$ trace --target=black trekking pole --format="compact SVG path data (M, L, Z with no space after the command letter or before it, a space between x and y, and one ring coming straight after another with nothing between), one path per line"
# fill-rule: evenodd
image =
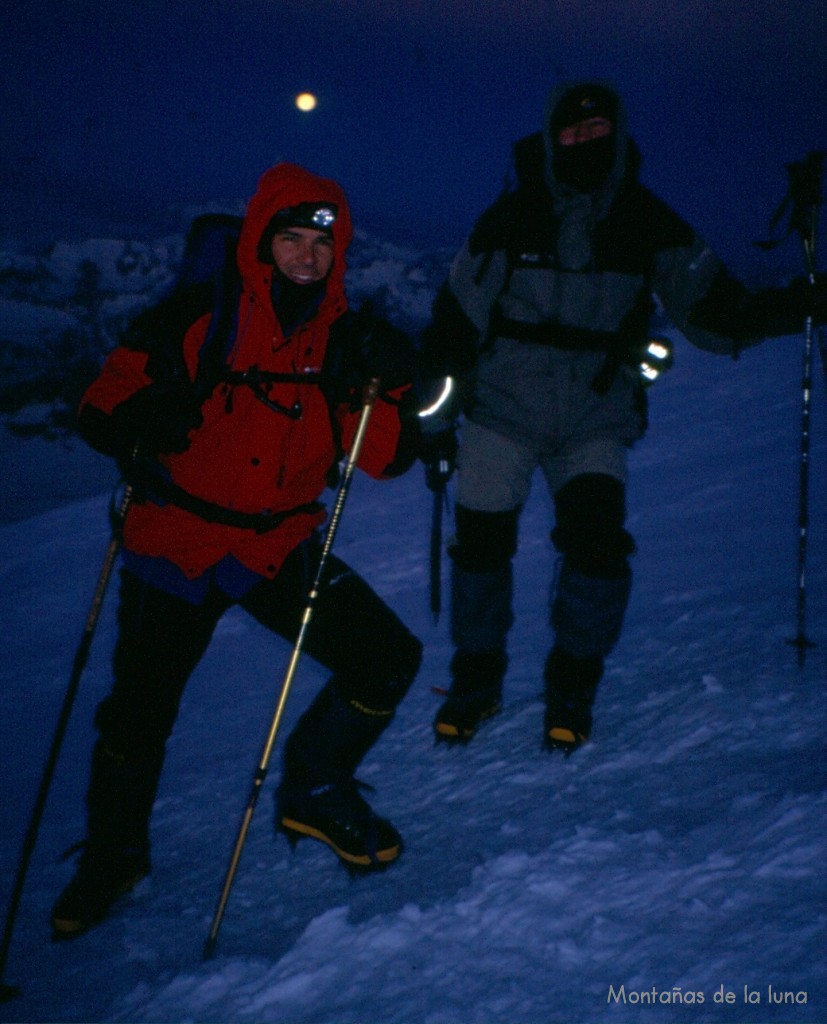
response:
M797 232L802 240L808 284L814 291L816 283L816 234L818 211L822 201L821 184L825 152L810 152L802 162L787 164L789 186L788 193L770 221L771 232L789 209L789 220L786 232L781 238L757 243L761 248L768 249L775 247L792 232ZM806 635L806 565L809 518L810 415L813 374L814 319L811 311L805 318L802 377L801 429L798 533L796 635L787 642L798 649L798 666L803 668L807 649L815 645ZM820 342L823 369L827 375L827 350L822 336Z
M79 686L80 679L87 662L93 638L108 585L122 542L122 527L133 496L132 485L126 484L117 512L113 510L113 527L80 642L75 653L72 671L25 838L5 922L2 944L0 948L0 979L4 974L10 945L31 856L36 845L40 824L47 800L57 761ZM0 1002L5 1002L20 995L20 988L2 982L0 986Z
M430 608L434 624L438 623L442 606L442 527L443 513L447 505L447 498L445 481L440 480L433 490L432 516L430 538Z
M806 565L809 519L810 416L813 380L814 317L810 311L805 319L802 376L801 429L797 571L796 636L788 642L797 649L799 667L803 668L807 649L816 645L806 635ZM788 165L789 187L788 196L779 213L788 205L791 209L789 231L796 231L802 240L807 278L811 289L816 287L816 241L818 210L822 201L821 188L824 152L811 152L803 162ZM827 373L827 363L822 339L822 356L823 368Z
M429 550L429 579L430 609L434 623L438 623L442 606L442 574L443 516L449 509L447 485L453 473L456 457L455 424L434 436L432 443L433 450L426 462L425 473L426 486L433 493Z
M797 648L799 667L803 668L807 649L816 645L806 636L806 585L805 581L808 526L809 455L810 449L810 407L812 391L814 325L813 314L809 313L805 320L802 380L801 440L799 537L798 542L797 633L790 643ZM812 153L802 165L791 165L790 170L793 207L792 225L801 235L809 284L814 289L816 281L816 234L818 207L821 201L820 186L824 153ZM823 369L827 374L827 364L824 360L825 353L822 346Z
M215 950L218 935L251 821L268 769L269 763L287 700L319 594L322 577L338 526L367 427L379 391L379 379L373 378L365 389L360 419L349 453L330 519L314 580L309 591L300 627L283 681L262 754L254 774L251 790L204 950L203 959L210 960Z

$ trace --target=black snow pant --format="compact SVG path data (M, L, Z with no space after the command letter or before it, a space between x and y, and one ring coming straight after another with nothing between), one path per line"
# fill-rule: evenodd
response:
M87 846L104 848L149 847L148 823L164 761L166 742L172 732L186 683L208 647L216 625L233 602L225 593L213 588L201 604L193 605L143 581L122 569L113 690L98 706L95 722L98 732L87 799L88 821ZM421 659L422 645L355 571L330 554L303 650L333 674L296 726L286 744L285 775L306 788L351 774L388 724L416 674ZM257 621L291 643L295 642L320 554L320 542L316 536L290 553L276 579L260 581L237 602Z

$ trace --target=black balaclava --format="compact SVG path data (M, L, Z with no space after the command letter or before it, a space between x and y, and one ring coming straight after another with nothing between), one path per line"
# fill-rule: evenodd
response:
M326 279L309 284L297 284L289 279L274 267L271 285L271 298L274 311L286 338L297 328L311 319L315 315L324 296L327 284Z
M550 116L549 131L552 144L554 178L561 183L579 192L588 193L596 191L606 180L614 165L617 151L616 140L616 130L618 114L618 102L616 96L608 89L598 84L583 84L566 92ZM560 145L559 137L562 129L595 117L604 118L612 124L612 131L607 135L594 139L567 145Z

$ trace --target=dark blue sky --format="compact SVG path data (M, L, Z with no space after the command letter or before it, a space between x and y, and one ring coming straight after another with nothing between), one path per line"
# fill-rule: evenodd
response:
M786 188L785 164L826 145L825 0L662 0L409 0L11 0L0 14L0 73L3 79L0 234L39 243L108 229L141 229L172 224L170 208L245 201L263 169L280 159L294 160L339 180L350 195L357 224L400 240L455 245L501 187L513 140L538 128L548 88L561 77L599 76L617 83L627 103L631 128L644 154L643 179L692 222L727 259L755 260L749 242L762 232ZM292 97L305 88L318 94L319 106L311 115L297 112Z

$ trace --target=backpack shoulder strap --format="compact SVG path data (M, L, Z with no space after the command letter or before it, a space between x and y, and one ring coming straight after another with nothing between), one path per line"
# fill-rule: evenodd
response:
M229 346L236 333L238 305L241 292L241 277L237 266L236 251L243 221L243 217L227 214L215 213L198 216L192 223L187 236L178 279L177 287L186 289L209 286L209 307L203 311L212 313L209 327L200 350L197 386L209 391L219 378L225 365Z
M156 303L139 313L123 333L119 343L125 347L148 354L147 372L153 380L167 380L184 377L186 373L181 342L185 333L194 322L207 313L215 313L202 350L210 366L222 357L231 330L240 292L240 278L234 254L243 218L225 214L208 214L197 217L190 226L178 270L173 283ZM213 348L220 351L213 357Z

